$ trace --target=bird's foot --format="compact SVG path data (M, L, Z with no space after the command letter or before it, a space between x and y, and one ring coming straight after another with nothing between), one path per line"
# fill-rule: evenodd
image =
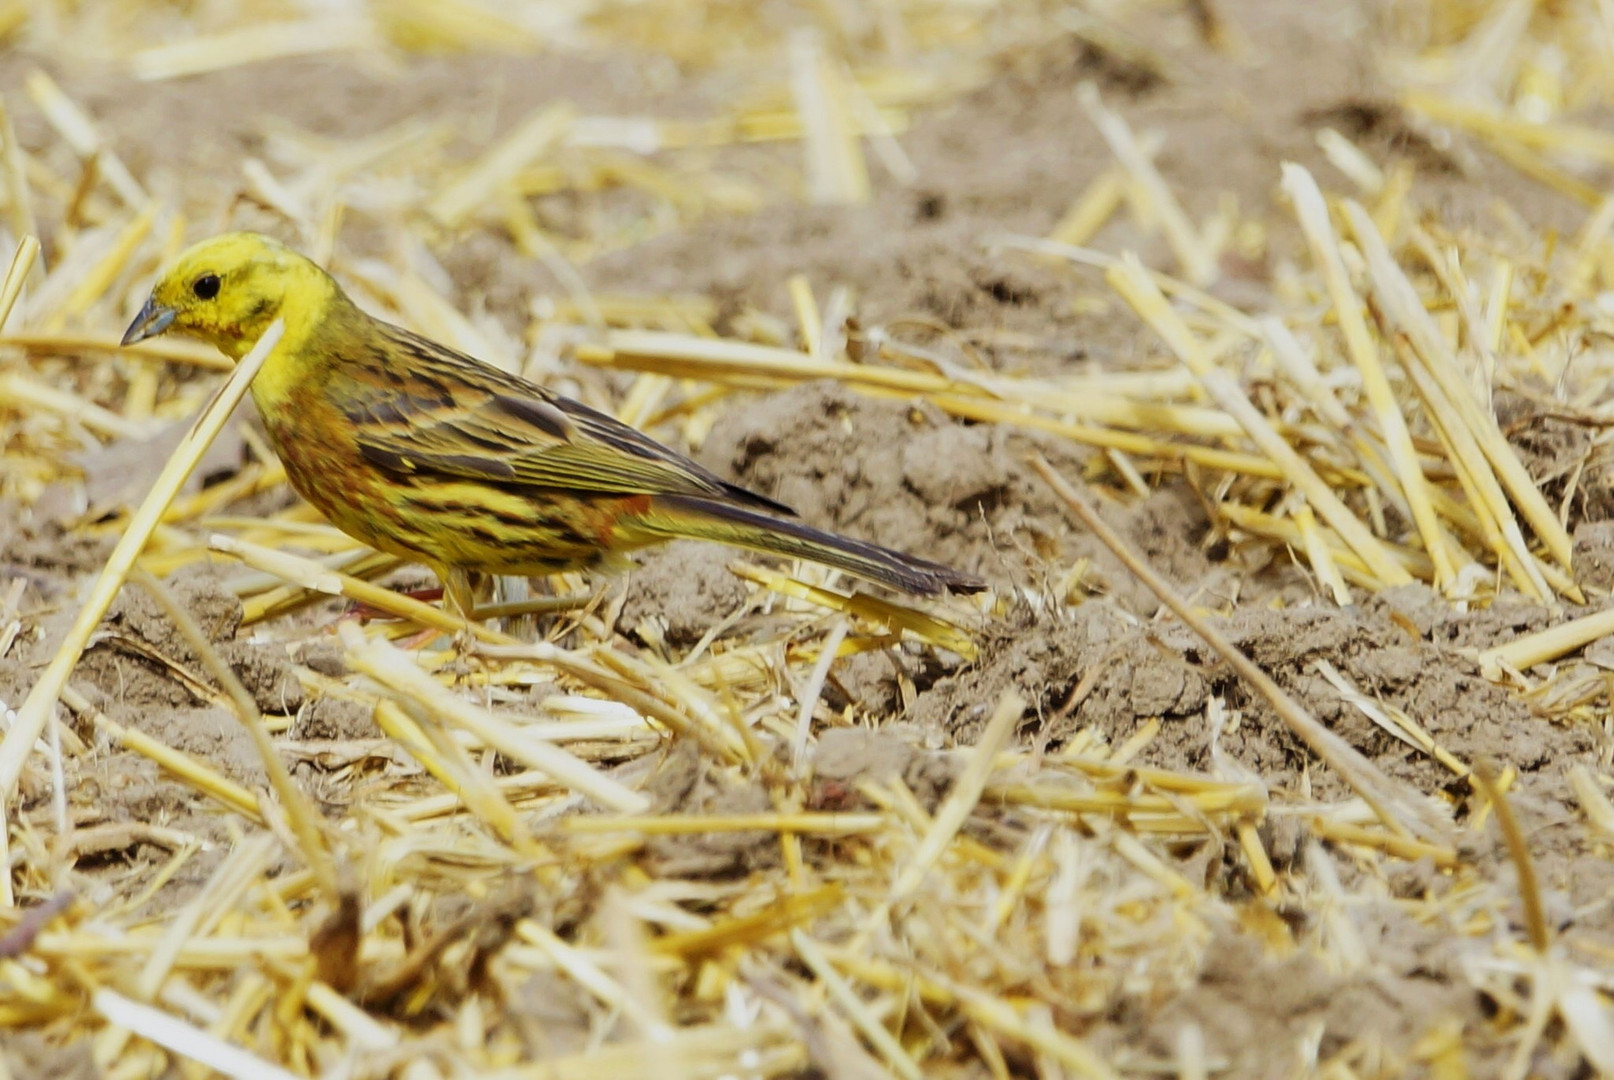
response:
M420 630L398 642L398 647L410 651L421 648L440 635L441 631L436 628L429 627Z

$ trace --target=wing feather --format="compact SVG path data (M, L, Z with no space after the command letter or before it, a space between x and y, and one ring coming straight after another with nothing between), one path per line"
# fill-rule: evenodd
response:
M616 494L674 494L716 496L776 514L792 514L787 507L726 482L703 467L606 414L397 327L377 322L391 347L370 350L350 373L339 397L356 427L359 452L373 465L401 476L492 482L508 487Z

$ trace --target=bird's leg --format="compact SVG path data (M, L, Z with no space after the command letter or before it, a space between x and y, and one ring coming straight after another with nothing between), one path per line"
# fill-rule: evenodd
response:
M459 615L464 623L463 628L455 632L454 641L456 652L464 658L475 654L476 647L472 621L476 605L476 597L482 582L482 577L474 572L460 568L449 568L439 574L444 590L445 608Z

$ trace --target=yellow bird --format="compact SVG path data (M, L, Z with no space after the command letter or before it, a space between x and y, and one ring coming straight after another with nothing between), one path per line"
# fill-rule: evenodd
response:
M600 565L623 553L676 538L708 540L781 556L805 558L913 594L983 590L980 579L938 564L801 524L789 508L727 481L606 414L360 311L331 276L309 259L262 235L232 232L194 245L164 272L123 338L125 345L174 330L199 338L239 361L277 317L284 321L284 336L251 385L252 395L293 487L346 534L383 551L423 563L436 573L455 608L471 614L479 575L539 575Z

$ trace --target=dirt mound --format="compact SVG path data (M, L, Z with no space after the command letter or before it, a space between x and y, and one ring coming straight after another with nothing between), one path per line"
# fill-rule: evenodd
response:
M684 649L697 643L712 627L734 613L745 600L749 592L744 582L728 570L728 565L741 555L732 548L694 541L678 541L639 556L636 567L630 575L618 625L646 640L664 639L673 648ZM648 620L656 625L647 631L640 628Z
M1091 726L1113 742L1123 742L1151 717L1168 721L1141 759L1166 768L1214 771L1205 708L1214 693L1239 716L1223 732L1221 744L1235 759L1281 788L1296 785L1305 771L1315 791L1330 798L1344 794L1337 779L1323 774L1279 719L1193 633L1177 623L1141 624L1106 604L1079 606L1051 632L1007 631L986 644L980 664L941 681L915 703L914 720L963 743L971 742L1001 690L1015 685L1029 701L1024 733L1056 747L1076 731ZM1592 748L1589 732L1540 723L1517 697L1483 679L1461 647L1491 645L1546 621L1544 610L1522 607L1472 616L1445 615L1415 635L1422 589L1387 595L1354 612L1328 608L1244 609L1216 622L1224 634L1317 716L1390 773L1428 791L1448 785L1454 776L1427 755L1386 732L1346 699L1317 668L1329 664L1359 693L1407 713L1448 750L1467 761L1483 755L1530 772Z
M112 716L133 715L154 704L180 705L222 699L223 691L217 688L196 655L149 594L133 585L124 588L78 669L79 676L95 684L106 696L106 709ZM168 583L178 601L186 607L265 713L295 714L305 697L285 655L237 639L241 618L241 602L224 589L215 569L198 563L175 574Z
M1375 959L1371 970L1344 975L1327 971L1313 956L1298 952L1275 960L1251 937L1226 928L1214 933L1195 984L1151 1015L1136 1017L1132 1036L1165 1061L1175 1057L1183 1028L1192 1023L1202 1032L1210 1058L1225 1063L1226 1074L1252 1080L1283 1080L1304 1071L1303 1047L1315 1038L1320 1055L1331 1058L1352 1044L1363 1051L1402 1057L1410 1053L1432 1017L1460 1017L1473 1024L1482 1015L1479 995L1456 984L1452 972L1439 970L1446 959L1438 954L1448 940L1385 905L1371 914L1382 920L1367 947Z
M955 423L937 409L863 398L837 383L821 383L774 395L728 413L713 429L700 454L704 464L795 509L806 522L991 576L1003 577L995 534L1006 537L1028 524L1013 491L1029 487L1024 468L1009 452L1010 436L1004 431Z

